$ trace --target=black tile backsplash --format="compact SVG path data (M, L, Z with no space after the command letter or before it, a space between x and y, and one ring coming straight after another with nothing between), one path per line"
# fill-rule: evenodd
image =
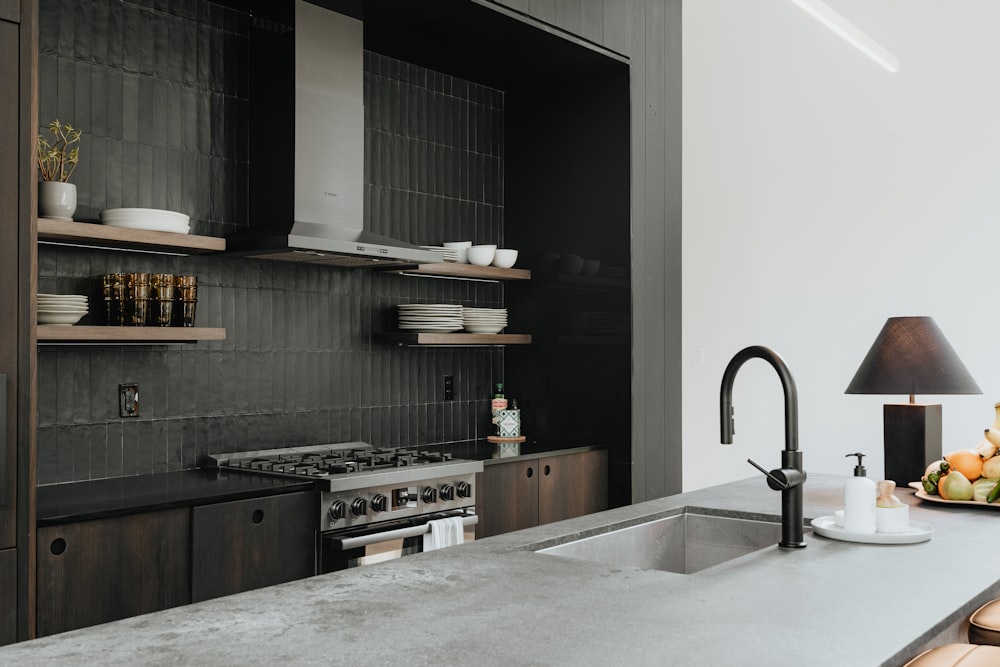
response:
M86 293L96 276L119 270L198 275L197 326L226 327L227 339L187 345L41 345L38 356L38 482L44 484L195 468L206 453L354 440L385 446L446 444L482 438L487 434L489 390L504 374L503 348L401 348L374 341L375 332L394 329L396 303L430 302L502 306L502 284L423 278L214 255L184 257L42 244L39 253L39 292ZM161 0L149 2L41 0L41 24L57 28L42 32L40 55L40 126L57 117L83 130L80 165L72 180L78 185L78 219L96 219L103 208L147 206L189 213L194 234L246 223L248 158L247 17L238 11L198 0ZM366 52L365 218L372 231L431 245L448 240L503 241L503 92ZM117 401L119 383L139 383L140 418L119 419ZM455 400L443 401L443 375L455 377Z

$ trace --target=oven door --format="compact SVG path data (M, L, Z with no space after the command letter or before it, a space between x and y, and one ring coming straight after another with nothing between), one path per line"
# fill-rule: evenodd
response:
M422 551L423 536L429 532L428 521L457 516L462 517L464 528L464 541L474 541L474 529L479 517L471 510L453 510L404 519L393 520L339 531L328 531L320 534L319 557L320 573L326 573L397 558Z

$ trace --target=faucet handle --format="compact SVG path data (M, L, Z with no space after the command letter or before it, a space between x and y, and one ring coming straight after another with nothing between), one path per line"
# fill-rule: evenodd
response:
M800 485L804 482L806 477L805 473L793 468L785 468L768 471L750 458L746 460L753 466L765 475L768 479L768 486L774 490L784 491Z

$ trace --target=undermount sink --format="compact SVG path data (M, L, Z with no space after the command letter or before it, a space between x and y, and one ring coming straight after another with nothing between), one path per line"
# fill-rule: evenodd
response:
M691 574L720 564L766 547L777 545L781 538L782 528L780 523L768 521L704 514L689 509L682 513L539 550L537 553L649 570L660 570L683 574Z

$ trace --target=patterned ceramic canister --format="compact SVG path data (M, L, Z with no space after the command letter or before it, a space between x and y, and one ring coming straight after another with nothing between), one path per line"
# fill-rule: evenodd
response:
M498 418L498 435L503 438L515 438L520 437L520 409L506 409L499 411Z

